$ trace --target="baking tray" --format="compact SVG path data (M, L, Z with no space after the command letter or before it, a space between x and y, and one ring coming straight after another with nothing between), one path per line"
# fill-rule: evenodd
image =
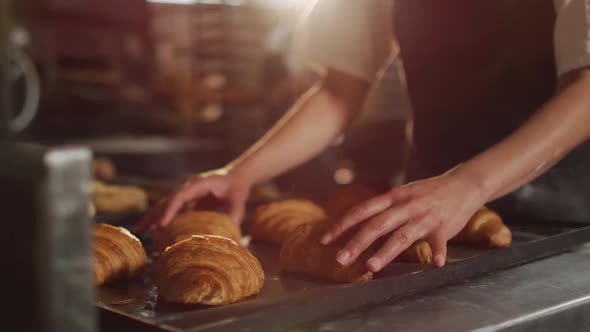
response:
M339 285L298 275L279 272L278 262L279 250L275 247L253 243L250 248L260 261L266 274L265 284L260 294L243 300L237 303L219 307L176 305L165 303L157 299L157 290L153 284L153 257L150 258L143 279L101 287L97 293L97 305L100 310L102 328L106 331L117 330L172 331L283 331L317 320L363 307L374 305L424 291L451 284L556 254L590 241L590 225L544 221L536 221L514 224L507 218L514 235L512 246L508 248L479 250L450 245L448 263L445 267L437 269L425 265L406 263L393 263L370 282Z

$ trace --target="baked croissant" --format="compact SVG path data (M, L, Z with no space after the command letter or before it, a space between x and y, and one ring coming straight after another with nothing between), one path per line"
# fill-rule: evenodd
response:
M93 181L93 189L92 202L96 208L97 213L102 214L113 214L118 213L142 211L147 208L148 200L146 192L139 188L134 186L124 186L108 185L98 181Z
M331 280L342 283L367 281L373 278L373 273L366 266L366 262L376 251L373 245L363 252L351 265L343 266L336 261L336 255L353 233L348 236L344 236L338 241L327 246L320 243L320 240L325 231L329 228L329 223L314 223L300 225L288 235L282 246L280 256L280 265L282 270L292 272L300 273Z
M452 242L479 247L509 247L512 241L512 234L508 227L505 226L500 216L495 212L486 207L481 207L474 215L459 234L452 239Z
M125 279L130 279L141 274L146 264L146 254L140 241L126 229L106 224L96 224L93 229L94 237L94 246L93 261L95 282L97 286L114 281Z
M260 206L254 211L249 228L249 233L254 241L266 242L272 244L281 245L289 233L293 231L299 225L321 221L326 218L326 214L324 210L309 200L290 199L270 203Z
M241 240L241 232L239 227L228 215L221 213L205 211L190 211L178 215L174 218L169 225L154 232L154 242L160 250L164 250L166 247L195 235L213 235L226 237L237 242Z
M419 240L414 243L400 254L396 259L396 261L403 262L409 262L429 264L432 262L433 255L432 250L428 242L424 240Z
M194 235L167 248L159 258L156 269L156 282L159 294L168 302L190 304L222 305L232 303L259 292L264 283L264 273L258 260L247 250L228 238L205 235Z
M378 195L378 193L369 187L357 185L349 186L335 193L328 201L326 205L330 219L335 221L339 220L351 209L355 206L369 199ZM421 240L414 243L398 256L396 260L398 261L407 262L426 263L428 264L432 262L432 251L429 243L423 240Z

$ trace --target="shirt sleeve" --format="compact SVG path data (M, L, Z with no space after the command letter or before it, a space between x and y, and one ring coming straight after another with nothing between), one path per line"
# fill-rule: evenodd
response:
M557 67L558 75L562 75L573 70L585 67L590 66L590 0L555 0L557 17L554 35L555 55Z
M313 65L325 68L332 68L370 82L374 80L377 74L386 63L392 52L393 46L392 19L392 0L318 0L301 23L296 33L295 42L295 52L307 62Z

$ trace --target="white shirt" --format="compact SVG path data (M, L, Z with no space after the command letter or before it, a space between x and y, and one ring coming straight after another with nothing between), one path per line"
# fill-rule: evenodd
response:
M386 63L394 48L392 26L393 0L318 0L301 26L295 48L298 53L311 63L323 67L329 67L349 74L367 81L373 81ZM554 34L555 56L557 67L557 74L561 75L575 69L590 66L590 0L554 0L557 16Z

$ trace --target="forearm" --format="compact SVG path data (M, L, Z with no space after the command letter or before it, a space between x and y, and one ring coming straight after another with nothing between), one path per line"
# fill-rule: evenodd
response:
M316 156L330 144L350 123L360 110L369 84L340 73L329 72L319 88L313 88L301 97L293 107L270 131L245 153L227 166L228 170L252 184L267 180L296 167Z
M466 177L479 186L486 200L490 201L505 195L530 182L548 170L579 144L590 138L590 75L582 72L577 78L544 106L519 129L515 133L485 152L458 167L456 173Z

